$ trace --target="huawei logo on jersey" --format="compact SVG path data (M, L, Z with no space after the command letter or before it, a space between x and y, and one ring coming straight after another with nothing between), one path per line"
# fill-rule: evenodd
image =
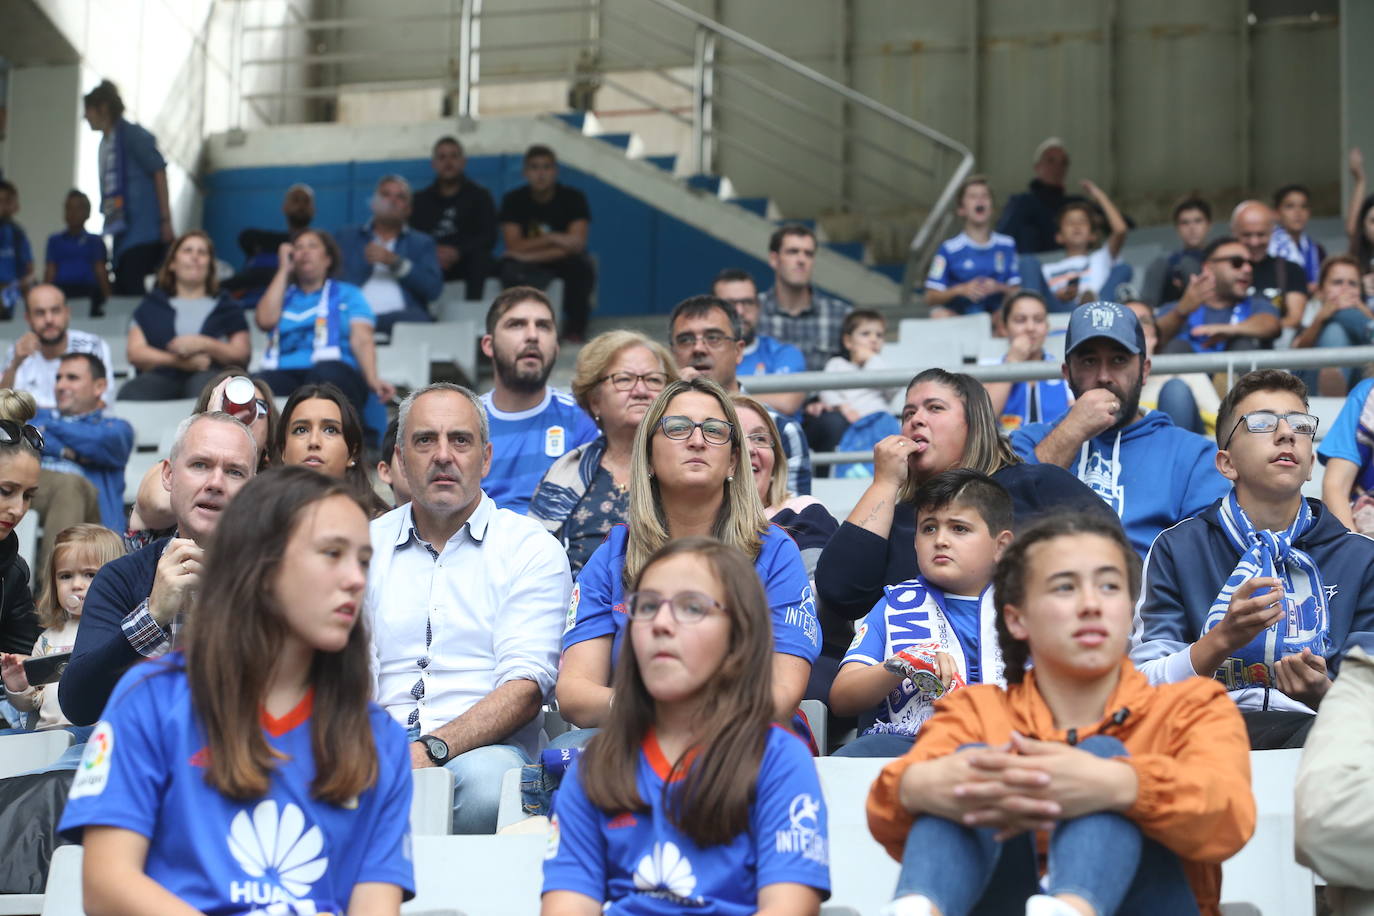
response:
M701 898L691 898L697 882L690 862L673 842L654 843L652 852L641 859L634 872L634 886L640 892L681 905L699 905L704 902Z
M327 872L328 858L321 855L324 847L324 835L317 825L307 827L305 815L297 805L289 803L279 809L276 800L268 799L257 804L251 811L242 810L233 818L226 841L230 852L244 872L255 880L230 882L230 900L236 904L265 905L296 900L310 894L313 884Z

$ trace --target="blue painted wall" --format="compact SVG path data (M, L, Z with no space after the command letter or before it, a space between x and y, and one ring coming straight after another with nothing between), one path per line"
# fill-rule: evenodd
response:
M772 285L772 273L766 264L662 212L619 189L562 164L559 180L586 193L592 213L588 247L598 263L597 315L666 313L682 298L708 291L711 278L724 267L738 267L751 271L762 289ZM281 228L280 206L285 189L294 182L306 182L316 191L317 225L329 230L368 219L368 200L378 179L386 173L401 173L417 188L433 181L427 158L376 162L342 162L304 166L227 169L212 173L206 179L203 223L215 242L218 255L237 265L243 261L236 237L243 228ZM467 175L490 190L499 206L503 194L523 184L520 154L468 158Z

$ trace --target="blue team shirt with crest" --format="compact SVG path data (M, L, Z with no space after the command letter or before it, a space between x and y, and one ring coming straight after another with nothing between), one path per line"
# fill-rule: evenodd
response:
M1021 282L1015 242L1010 236L992 233L986 246L975 242L966 233L962 233L941 243L933 260L925 284L927 289L943 290L979 277L986 277L1011 286L1019 286ZM1001 305L1002 295L993 295L976 304L988 311L995 311Z
M379 759L378 782L343 807L315 798L309 787L315 775L310 726L311 697L281 719L262 718L268 746L284 756L277 761L265 796L244 801L231 799L206 784L203 771L208 752L202 727L194 713L182 654L136 665L123 676L89 740L58 829L67 838L79 843L84 826L107 826L127 829L150 839L144 873L197 910L206 914L283 913L346 912L355 884L375 881L400 886L406 899L414 895L409 826L412 780L408 744L404 730L376 705L369 705L371 733L357 738L375 741Z
M605 904L604 912L613 916L667 916L689 912L739 916L756 913L759 889L773 884L794 883L813 887L826 899L830 892L827 813L813 759L805 745L795 736L775 725L770 730L758 774L748 830L725 844L702 849L674 827L663 808L665 788L671 769L651 731L644 743L637 768L637 792L650 811L609 814L592 806L581 786L580 768L585 757L573 763L556 796L543 872L543 892L571 890Z
M598 437L600 432L594 421L577 404L571 394L546 386L545 398L538 406L522 412L506 412L494 407L490 391L481 397L489 418L492 459L490 469L483 481L483 489L499 507L525 514L535 489L550 466L565 453Z
M783 528L771 524L761 537L761 547L755 565L770 606L775 652L800 657L813 664L820 653L821 639L813 592L799 548ZM612 527L604 543L593 553L582 570L574 587L562 641L562 652L577 643L608 635L613 636L613 660L617 658L629 618L624 603L623 573L629 529L623 524Z
M793 373L806 371L805 357L799 348L767 335L756 335L754 344L747 348L737 368L737 375L744 376Z

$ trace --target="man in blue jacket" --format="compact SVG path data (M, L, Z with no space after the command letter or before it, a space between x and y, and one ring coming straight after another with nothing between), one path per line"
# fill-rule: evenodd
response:
M134 441L134 430L128 421L105 414L103 399L108 383L106 366L97 355L74 351L63 356L59 363L55 387L56 409L47 408L38 410L34 423L43 433L45 442L42 463L43 469L85 476L98 491L101 524L121 534L126 528L124 508L125 469Z
M1061 370L1075 398L1072 408L1057 422L1024 425L1009 436L1012 447L1027 463L1050 463L1066 468L1106 501L1117 514L1134 547L1143 557L1159 532L1203 510L1229 489L1213 462L1213 446L1207 438L1178 427L1160 410L1140 411L1139 404L1142 387L1150 369L1142 328L1134 312L1115 302L1101 301L1081 305L1072 312L1066 338L1066 357Z
M365 224L341 228L337 237L342 256L342 279L360 287L376 318L378 331L388 334L396 322L432 322L427 305L442 295L443 281L433 238L408 226L412 203L410 184L400 175L386 175L378 183L370 203L372 219Z
M1304 499L1301 490L1312 469L1317 418L1308 413L1306 387L1296 376L1280 370L1258 370L1241 377L1223 401L1218 412L1216 466L1235 487L1200 514L1160 534L1147 558L1131 659L1152 683L1169 683L1200 675L1221 680L1243 713L1254 749L1301 746L1345 652L1357 645L1374 652L1374 541L1348 531L1318 499Z

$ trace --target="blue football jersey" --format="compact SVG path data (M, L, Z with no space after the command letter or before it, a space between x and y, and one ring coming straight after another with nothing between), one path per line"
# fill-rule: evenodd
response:
M1013 286L1020 284L1019 266L1014 239L994 232L986 245L979 245L963 232L941 244L931 265L926 282L926 288L940 290L981 277L985 277Z
M504 412L495 407L490 392L481 396L489 418L492 450L491 468L483 480L483 489L498 506L524 514L538 484L554 461L567 452L596 438L600 432L594 421L576 403L570 394L548 387L543 403L524 412Z
M204 768L208 752L203 730L194 710L180 652L130 668L120 681L87 744L58 829L66 838L79 842L84 826L108 826L130 830L150 839L144 872L167 890L205 914L278 913L345 913L355 885L364 882L394 883L408 899L414 893L409 826L412 781L405 730L374 704L369 710L371 734L379 756L378 783L341 807L315 798L310 787L315 775L310 722L313 694L280 720L263 715L262 727L270 747L280 755L264 797L242 801L229 798L205 783Z
M604 912L616 916L674 916L688 911L736 916L756 913L759 888L783 882L814 887L824 900L830 895L827 811L811 754L797 737L777 726L771 728L757 778L749 829L725 844L702 849L675 828L663 809L664 790L671 768L651 732L642 748L637 774L638 794L651 809L645 812L608 814L594 807L583 792L580 777L581 759L572 765L555 799L544 868L543 892L568 889L605 904Z

